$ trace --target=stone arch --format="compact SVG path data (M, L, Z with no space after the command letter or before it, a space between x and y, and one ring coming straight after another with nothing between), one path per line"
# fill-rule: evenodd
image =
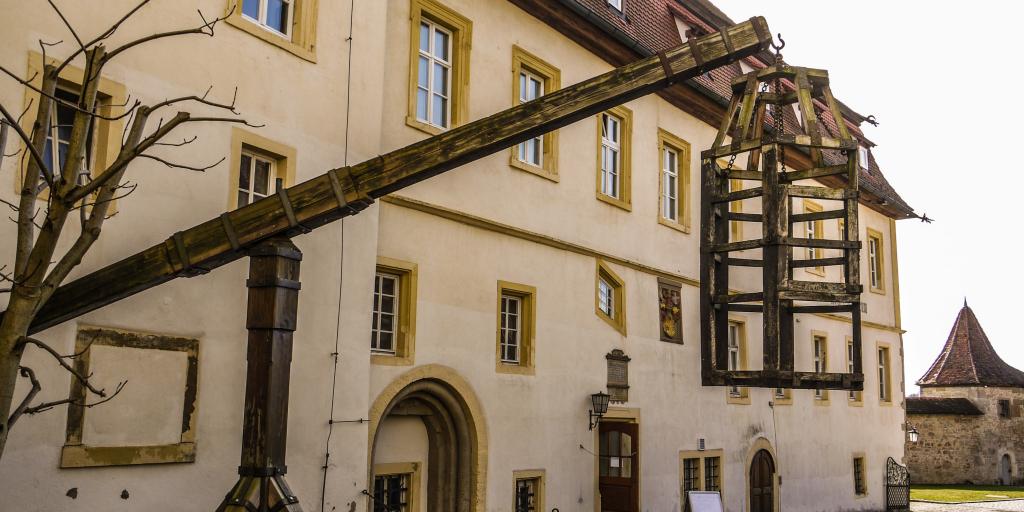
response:
M383 422L391 413L402 411L420 417L427 431L429 454L427 466L427 490L426 503L428 512L485 512L485 504L488 437L483 412L480 403L468 382L452 369L441 365L425 365L413 369L399 376L384 388L373 402L369 414L368 482L372 488L376 437Z
M758 436L753 441L748 449L745 457L744 474L744 480L745 484L743 492L744 500L743 510L747 511L751 511L750 495L750 469L758 452L764 450L770 455L774 465L773 486L772 492L773 496L773 509L780 512L780 498L779 489L780 461L770 441L766 438L762 436Z

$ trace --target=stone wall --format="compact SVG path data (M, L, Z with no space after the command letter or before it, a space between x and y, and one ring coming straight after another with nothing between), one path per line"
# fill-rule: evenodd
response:
M1024 453L1024 418L1021 413L1024 406L1024 390L1011 388L961 387L922 388L922 397L969 398L984 414L980 416L907 414L907 422L918 430L920 438L918 443L906 443L906 460L914 483L957 483L1000 484L1000 460L1004 454L1008 454L1011 462L1011 478L1013 483L1023 482L1021 457ZM1010 418L999 417L998 402L1001 398L1011 401Z

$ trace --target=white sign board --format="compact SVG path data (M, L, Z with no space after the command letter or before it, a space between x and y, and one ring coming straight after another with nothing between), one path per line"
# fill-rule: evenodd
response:
M689 491L687 495L688 497L688 505L687 510L694 512L724 512L721 496L719 492L715 491Z

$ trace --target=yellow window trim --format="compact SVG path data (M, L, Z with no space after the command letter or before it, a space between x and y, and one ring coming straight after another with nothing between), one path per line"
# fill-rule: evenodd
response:
M813 212L822 212L824 208L820 204L806 199L803 203L803 210L808 213ZM813 221L814 239L824 239L824 222L820 220ZM807 248L807 258L822 258L824 253L825 249L815 248ZM825 267L819 266L817 267L806 267L805 271L811 274L821 277L825 277ZM806 230L806 221L803 228Z
M295 183L296 162L297 152L293 147L280 143L240 128L233 127L231 134L230 161L228 196L228 209L232 210L238 208L238 191L241 155L243 149L254 152L275 160L276 177L282 179L285 187L290 186Z
M892 386L892 355L891 344L887 342L876 342L875 351L875 367L873 373L877 376L879 363L878 356L879 349L885 349L885 354L886 358L885 363L885 386L887 398L883 399L879 396L879 403L884 406L892 406L894 402L894 390Z
M499 280L497 284L496 331L496 371L499 373L525 375L535 375L535 349L536 317L536 287ZM521 311L520 364L503 363L501 359L501 306L502 298L505 294L519 297L522 301Z
M828 333L823 331L815 330L811 330L811 350L812 362L814 355L814 339L817 337L823 340L822 350L823 366L822 373L827 373L829 370L829 352ZM821 406L826 406L830 404L830 397L829 390L821 390L821 398L814 397L812 392L812 397L815 404Z
M431 135L437 135L467 122L468 118L469 73L472 32L472 21L434 0L410 0L410 21L409 72L407 125ZM419 47L419 24L424 18L443 27L452 32L452 78L450 99L451 115L447 129L437 127L418 120L416 116L416 96Z
M631 156L632 150L631 146L632 132L632 111L624 106L616 106L596 116L597 137L596 170L595 190L597 199L627 211L631 211ZM620 198L614 198L602 193L601 188L602 116L605 112L616 117L621 120L620 135Z
M747 342L746 321L739 317L729 317L729 324L737 324L739 330L738 351L738 370L746 370L748 365L747 360ZM728 386L725 390L728 404L747 405L752 404L748 387L738 387L739 395L734 397Z
M525 70L541 78L544 83L544 95L560 89L561 83L560 70L517 45L513 45L512 55L513 106L520 104L520 86L519 75L521 71ZM510 154L510 166L514 168L557 182L561 181L558 174L558 130L554 130L543 135L543 161L540 167L523 162L518 157L518 145L512 147Z
M732 221L730 224L730 241L743 241L743 221ZM735 179L731 179L729 182L729 192L743 190L743 180ZM729 203L729 211L735 213L741 213L743 210L743 201L734 201Z
M783 392L783 396L779 396L775 394L775 390L773 387L771 390L773 403L776 405L793 405L792 394L792 389L788 388L782 388Z
M318 0L293 0L295 4L292 19L291 39L260 26L257 22L242 17L242 0L230 0L225 11L229 14L226 23L238 29L294 55L302 59L313 63L317 62L316 49L316 38L318 15Z
M538 481L537 488L535 492L535 510L540 511L546 510L545 506L546 482L546 471L543 469L534 469L532 470L514 470L512 483L513 497L513 505L514 507L518 481L522 479L535 479Z
M854 399L850 399L847 391L846 394L847 402L849 406L863 407L863 391L854 391ZM846 338L846 344L844 352L845 354L845 368L849 368L850 362L849 352L852 341L852 337L848 336ZM863 370L863 355L862 357L862 372Z
M401 463L382 463L373 465L373 477L382 476L410 474L407 495L407 510L419 510L421 498L420 494L421 488L420 480L421 476L422 462L405 462ZM374 484L371 479L371 486Z
M91 167L94 173L103 170L116 159L120 151L121 136L127 119L121 118L113 121L99 120L94 129L93 142L94 146L93 161ZM114 117L124 114L127 95L127 90L124 85L108 78L101 77L97 89L98 94L97 105L101 106L100 113L105 116ZM80 90L85 76L84 68L69 64L61 72L58 82L58 88ZM24 108L28 109L21 123L26 133L30 134L35 121L40 94L31 88L25 87ZM41 88L44 69L43 54L29 50L26 77L34 77L30 84L37 89ZM22 182L28 159L23 159L25 163L16 174L14 181L14 193L20 195ZM49 188L39 194L38 199L45 202L49 197ZM60 64L60 60L47 56L47 64L56 66ZM109 206L108 215L116 212L116 200Z
M683 139L674 135L667 131L659 128L658 133L658 187L657 212L659 224L687 233L691 232L691 145ZM663 209L662 198L664 194L664 181L662 176L664 161L663 151L667 148L675 150L678 155L677 162L678 168L677 189L677 220L666 219L663 215Z
M881 232L871 228L867 228L868 243L865 243L864 250L868 265L868 272L867 279L870 291L874 293L885 294L885 262L884 251L885 247L884 240L884 236ZM868 245L871 239L875 239L877 244L877 253L876 258L878 262L878 285L874 287L871 283L870 272L871 272L870 249Z
M685 475L684 468L684 459L698 459L698 485L696 490L705 490L706 462L706 458L719 457L719 472L718 479L719 491L724 501L725 493L723 471L725 460L723 449L708 449L706 450L681 450L679 453L679 489L681 490L683 486L683 479ZM685 496L681 496L681 499L686 500Z
M601 260L597 260L597 266L595 276L595 314L600 318L611 326L623 336L627 335L626 324L625 283L611 268L607 263ZM600 309L599 286L599 282L603 278L611 284L613 289L613 298L614 316L610 316Z
M395 341L395 355L371 353L371 364L394 366L409 366L414 364L415 358L415 335L418 270L417 264L378 255L376 270L395 274L400 277L399 285L400 294L399 305L399 331Z

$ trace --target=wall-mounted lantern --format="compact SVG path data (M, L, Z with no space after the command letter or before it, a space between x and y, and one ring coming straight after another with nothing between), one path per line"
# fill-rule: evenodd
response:
M610 397L609 393L599 392L591 395L592 405L593 409L589 411L590 415L590 421L589 430L593 430L599 423L601 418L607 413Z
M909 426L909 428L907 432L908 438L911 443L918 443L920 435L917 429L913 426Z

